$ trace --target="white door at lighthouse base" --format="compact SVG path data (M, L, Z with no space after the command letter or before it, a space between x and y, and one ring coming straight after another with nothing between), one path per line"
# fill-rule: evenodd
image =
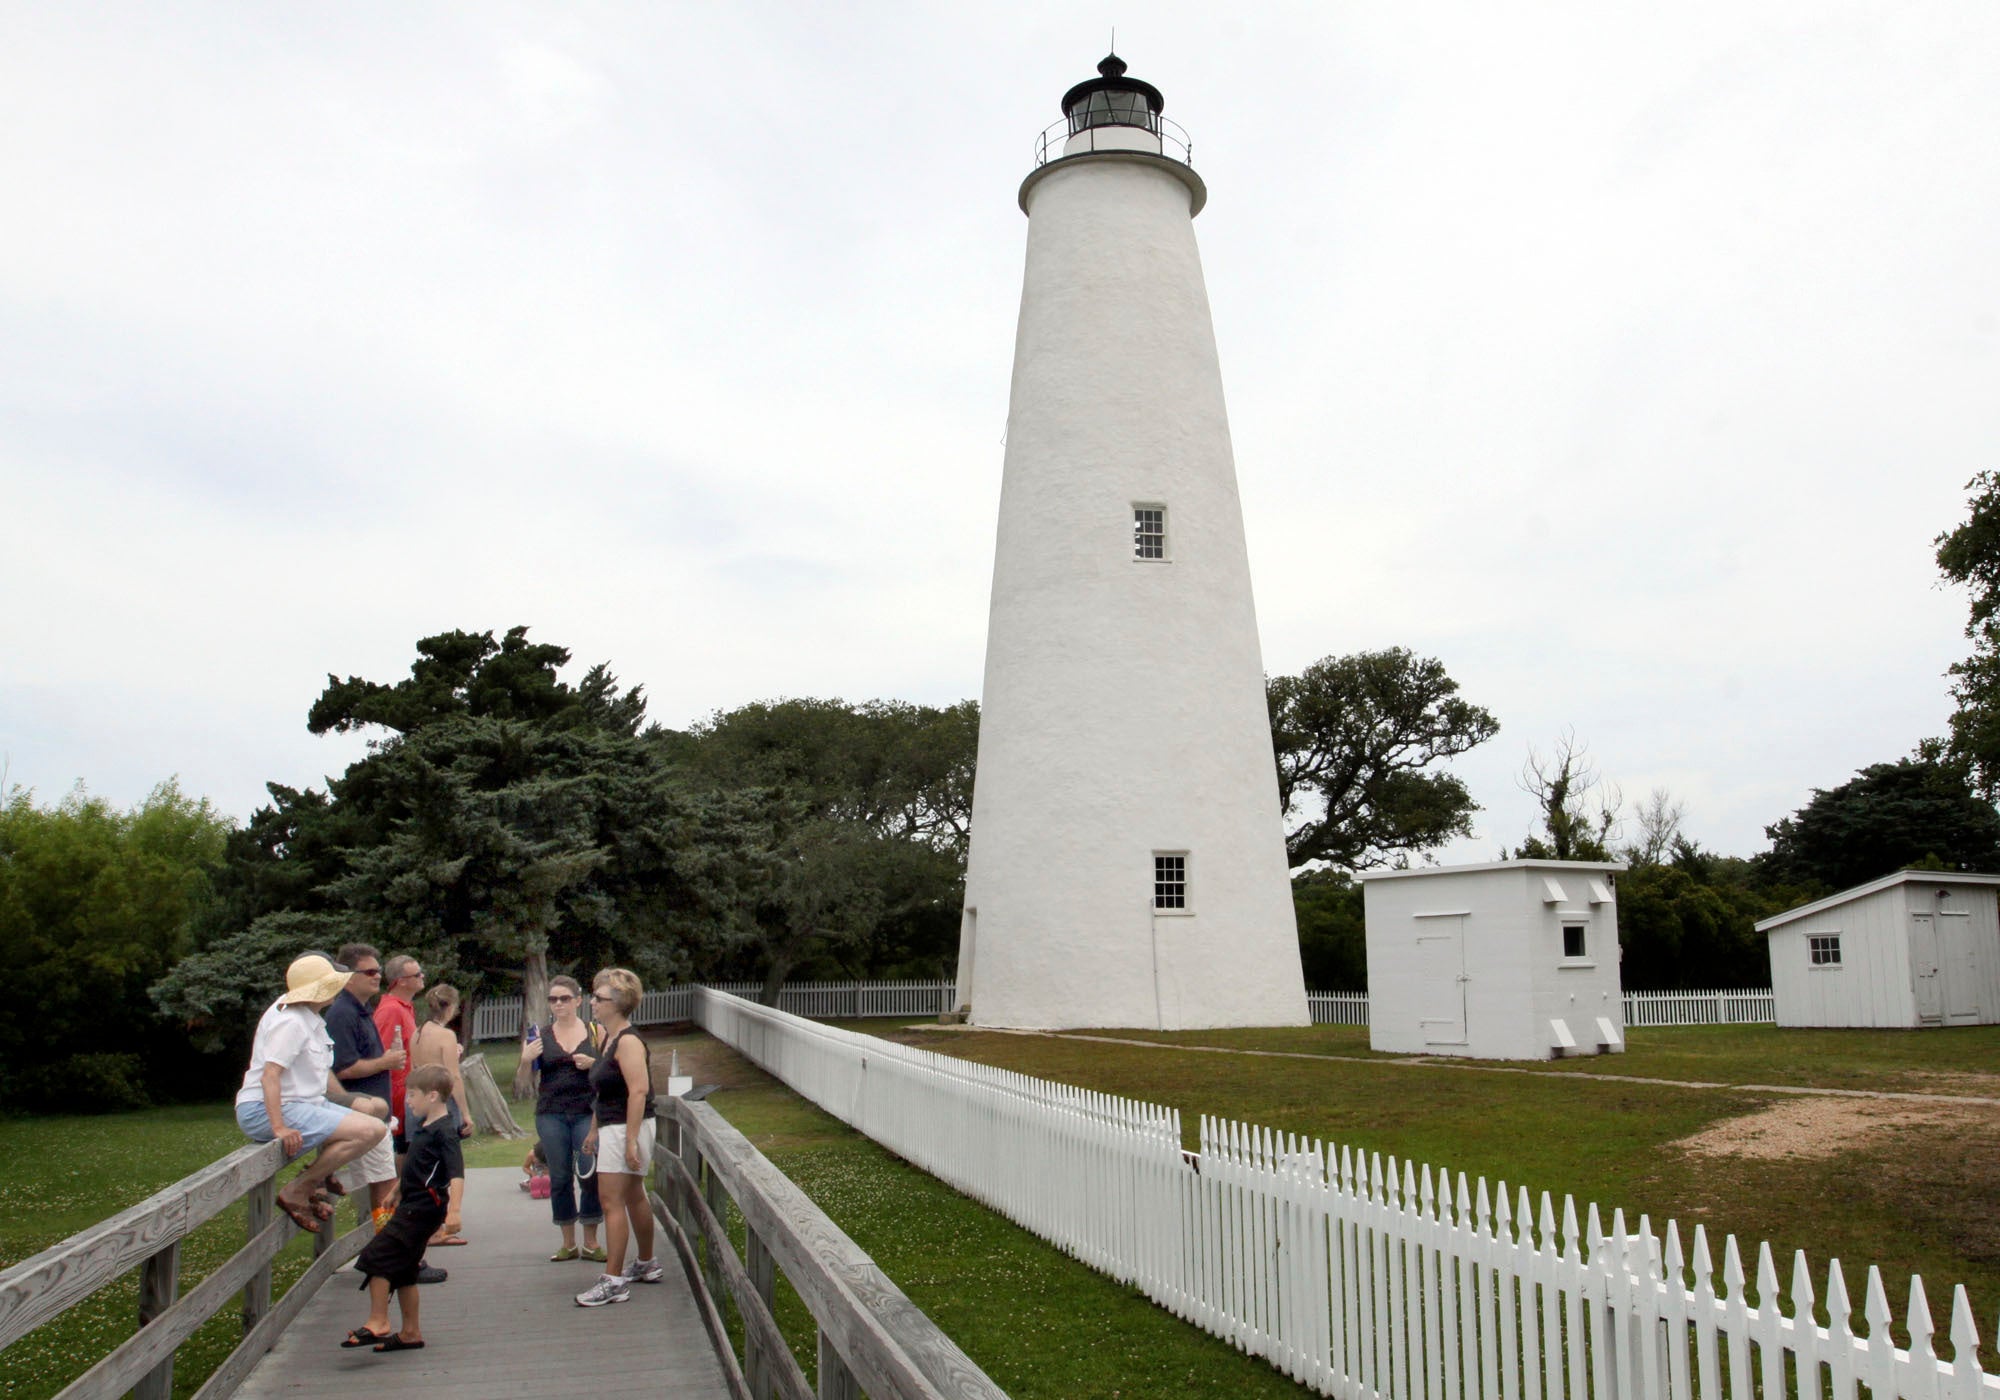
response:
M1464 915L1423 921L1416 939L1421 1011L1420 1023L1425 1043L1436 1045L1462 1045L1466 1043L1466 975L1464 971Z

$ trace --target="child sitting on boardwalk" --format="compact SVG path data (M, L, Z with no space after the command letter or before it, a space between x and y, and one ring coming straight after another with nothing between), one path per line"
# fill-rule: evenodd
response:
M405 1086L408 1151L401 1176L400 1201L392 1218L361 1251L355 1263L371 1302L367 1323L351 1331L341 1345L350 1348L372 1346L377 1353L422 1348L425 1344L420 1330L417 1276L427 1242L446 1217L451 1179L463 1173L460 1145L446 1106L453 1087L452 1073L442 1065L431 1064L412 1069ZM390 1290L394 1289L402 1324L400 1331L391 1331L389 1312Z

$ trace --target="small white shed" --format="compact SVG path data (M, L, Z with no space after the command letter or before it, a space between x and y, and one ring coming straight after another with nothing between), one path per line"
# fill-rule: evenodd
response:
M1904 870L1764 920L1754 926L1768 937L1776 1021L1779 1026L1908 1028L2000 1023L2000 875Z
M1371 1047L1376 1050L1502 1059L1546 1059L1569 1054L1624 1051L1622 988L1613 875L1627 868L1621 863L1525 860L1368 873L1357 876L1364 886Z

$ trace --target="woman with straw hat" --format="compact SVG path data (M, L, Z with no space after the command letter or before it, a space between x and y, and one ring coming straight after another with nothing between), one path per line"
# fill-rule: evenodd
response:
M308 1149L319 1149L315 1161L277 1193L277 1203L300 1228L316 1234L332 1208L321 1194L332 1173L383 1139L388 1105L377 1097L349 1093L332 1073L333 1045L321 1015L347 985L350 972L319 953L308 953L294 960L287 969L287 990L262 1015L255 1034L249 1066L236 1099L238 1125L255 1142L279 1141L289 1159Z

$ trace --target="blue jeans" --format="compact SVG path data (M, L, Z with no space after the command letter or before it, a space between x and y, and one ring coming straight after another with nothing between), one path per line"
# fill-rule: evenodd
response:
M597 1226L603 1218L593 1160L583 1156L583 1144L593 1122L589 1114L576 1115L538 1113L535 1120L538 1137L547 1162L551 1181L550 1200L554 1221L559 1227L579 1220L585 1226ZM594 1170L579 1181L574 1180L580 1158Z

